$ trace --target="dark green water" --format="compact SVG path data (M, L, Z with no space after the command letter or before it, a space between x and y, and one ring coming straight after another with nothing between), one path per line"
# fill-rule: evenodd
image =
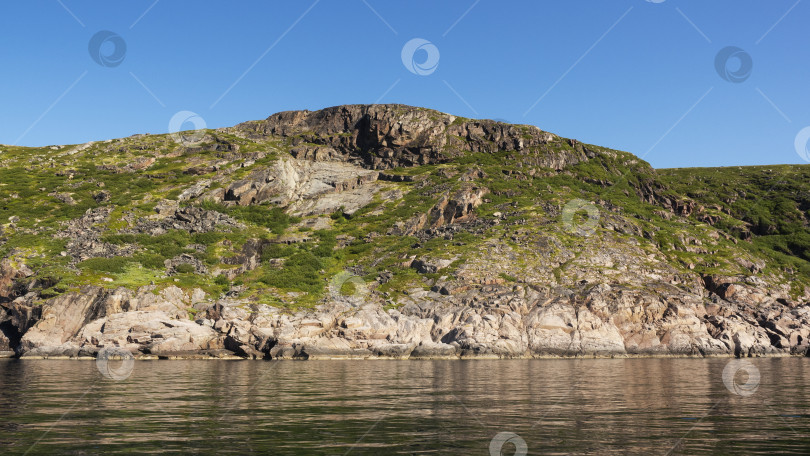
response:
M0 454L115 454L119 453L252 454L449 454L489 455L491 441L501 432L515 433L525 444L526 454L659 455L674 454L719 455L810 454L810 359L751 359L761 378L750 396L735 394L725 386L722 375L728 359L527 360L473 361L136 361L128 378L118 381L103 377L94 361L0 360ZM503 446L503 454L522 453L518 439ZM746 384L746 375L738 372L737 381Z

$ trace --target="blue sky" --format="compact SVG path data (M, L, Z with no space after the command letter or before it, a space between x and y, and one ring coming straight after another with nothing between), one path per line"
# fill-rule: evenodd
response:
M636 153L656 167L717 166L805 162L794 143L801 130L810 125L810 37L807 33L810 1L782 0L625 0L509 1L497 0L419 1L364 0L232 1L139 0L119 1L34 0L0 3L0 54L5 64L0 77L0 143L37 146L70 143L168 131L170 119L179 111L193 111L210 127L229 126L284 110L313 109L348 103L401 103L428 107L458 115L531 124L566 137ZM90 56L91 39L101 31L112 32L94 54L100 65ZM717 69L718 53L729 46L739 47L726 62ZM127 46L122 62L109 58L122 42ZM416 52L403 60L403 47L414 38ZM421 67L429 55L439 59L436 67ZM740 67L750 57L751 69Z

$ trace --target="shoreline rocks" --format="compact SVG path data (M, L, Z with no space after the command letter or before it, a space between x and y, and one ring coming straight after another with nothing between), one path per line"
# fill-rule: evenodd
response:
M297 359L420 359L708 357L807 356L810 338L810 306L791 307L776 301L754 309L738 303L707 304L712 299L683 293L665 301L637 291L613 289L607 285L569 289L567 293L521 286L491 285L486 288L487 302L471 304L473 297L482 295L482 289L470 289L452 296L433 292L413 293L399 309L384 310L380 301L358 303L349 298L329 302L311 310L293 312L236 299L206 300L200 289L190 294L171 286L155 294L152 286L135 290L89 287L40 303L15 300L16 312L38 306L41 313L29 312L33 321L24 322L16 342L7 337L1 355L25 358L92 358L103 346L127 349L137 358L189 359L194 358ZM10 318L13 309L4 303L2 327L7 329L21 322ZM197 310L193 322L189 317L190 306Z

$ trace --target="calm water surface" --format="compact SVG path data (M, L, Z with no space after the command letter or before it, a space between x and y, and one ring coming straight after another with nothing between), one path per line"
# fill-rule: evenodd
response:
M491 440L504 431L517 435L501 449L507 454L551 455L574 454L611 455L637 454L650 455L685 454L709 455L810 454L810 359L751 359L760 374L759 385L751 396L735 394L725 387L722 374L728 359L519 360L475 361L137 361L127 379L118 381L102 377L94 361L0 360L0 454L116 454L120 453L251 454L449 454L489 455ZM504 441L513 434L501 434Z

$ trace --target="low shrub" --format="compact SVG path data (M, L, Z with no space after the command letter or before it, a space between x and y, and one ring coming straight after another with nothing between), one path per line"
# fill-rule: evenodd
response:
M293 255L285 261L284 266L280 269L268 270L260 280L267 285L283 289L292 289L315 293L319 292L323 287L319 272L323 266L319 258L309 252L301 252Z
M128 263L132 262L132 258L116 257L111 258L91 258L83 261L78 264L79 269L80 268L102 273L119 274L124 272Z
M290 256L294 254L297 250L295 247L281 244L268 244L263 247L261 254L261 261L265 262L271 259L281 258L285 258Z
M194 273L196 270L195 266L191 264L185 263L175 266L174 268L177 273L183 274L187 274Z

